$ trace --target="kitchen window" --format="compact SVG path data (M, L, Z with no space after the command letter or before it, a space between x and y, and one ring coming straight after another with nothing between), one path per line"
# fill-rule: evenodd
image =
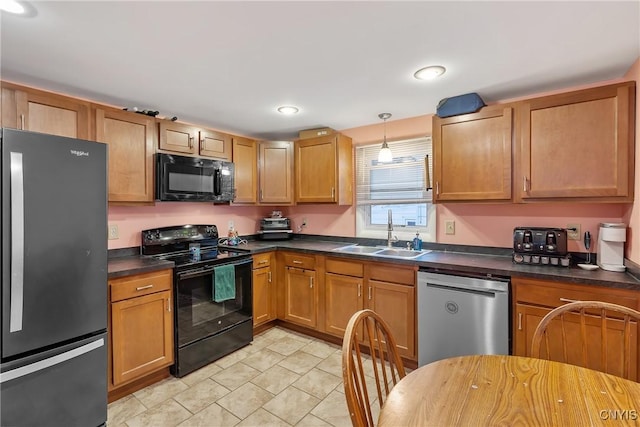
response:
M387 143L393 154L392 162L378 162L379 144L356 147L356 237L362 237L387 239L388 209L392 210L394 234L400 240L412 240L418 230L423 241L435 241L435 209L433 205L429 178L432 174L432 146L431 137L413 139Z

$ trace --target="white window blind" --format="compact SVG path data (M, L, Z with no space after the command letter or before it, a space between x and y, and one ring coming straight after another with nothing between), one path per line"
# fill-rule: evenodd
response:
M429 155L429 178L432 175L431 137L388 143L393 155L393 162L379 163L377 159L381 144L360 147L356 147L356 166L357 176L356 183L357 201L359 205L365 204L396 203L414 203L418 201L426 201L431 202L431 192L426 181L427 177L425 171L425 157Z
M402 239L410 239L408 235L400 236L404 226L405 234L419 231L428 233L435 226L429 222L435 221L431 204L432 150L431 137L414 139L388 143L393 155L393 161L383 163L377 161L381 144L356 147L356 192L357 214L356 229L358 236L367 237L380 237L382 231L386 232L389 209L393 212L394 233Z

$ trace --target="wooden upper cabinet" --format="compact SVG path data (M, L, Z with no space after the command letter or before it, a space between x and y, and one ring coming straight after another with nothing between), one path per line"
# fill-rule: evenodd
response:
M635 82L622 83L538 98L522 102L519 107L519 143L515 179L515 201L555 200L631 202L633 198L634 178Z
M109 196L109 202L154 202L154 176L153 155L157 136L154 118L140 114L107 108L95 108L96 140L108 144Z
M232 161L232 136L221 132L200 128L196 126L163 120L159 120L159 149L162 151L180 153L202 157L208 157L228 161Z
M294 199L293 188L293 175L294 171L293 160L293 143L288 141L261 141L259 144L258 168L259 174L259 202L262 204L269 204L288 205L293 204Z
M89 103L84 101L52 93L2 82L2 127L26 130L72 138L89 139Z
M235 195L234 204L253 204L257 202L257 182L258 176L257 157L257 142L250 139L233 136L233 156L235 179L234 177Z
M512 106L499 105L485 108L476 113L446 118L433 117L433 154L434 162L433 197L434 202L453 201L511 201L512 115Z
M295 180L295 202L300 203L331 203L341 205L351 205L353 201L353 154L351 138L340 134L329 135L296 141L294 146Z

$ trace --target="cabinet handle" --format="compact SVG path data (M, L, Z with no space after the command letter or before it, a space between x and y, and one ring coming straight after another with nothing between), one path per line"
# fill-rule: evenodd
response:
M518 330L522 330L522 314L520 311L518 314Z
M293 264L303 264L303 262L298 260L293 260Z
M268 282L271 283L272 281L272 273L270 270L268 273Z
M193 136L189 136L189 147L190 149L193 148L193 142L194 138Z
M263 189L260 189L260 201L264 200L263 199Z
M20 130L25 130L25 116L26 115L22 114L20 116Z
M202 151L203 147L202 149L204 141L204 140L203 138L201 139L199 139L199 151Z
M335 187L332 187L331 190L331 197L334 198L335 198Z
M310 288L313 288L313 277L309 277L310 281Z
M171 299L169 298L167 298L167 311L170 312L171 312Z
M145 289L149 289L153 287L154 285L151 284L149 285L138 287L136 287L136 291L140 291Z
M527 193L527 180L526 176L523 176L523 192Z
M268 262L267 260L262 260L258 263L260 264L264 264Z
M368 299L371 300L372 298L372 288L370 285L368 288Z
M579 302L581 300L576 300L564 298L560 298L558 299L562 302L569 303L575 302Z
M437 180L436 185L436 195L439 195L439 183Z
M358 284L358 297L361 297L362 291L362 284Z

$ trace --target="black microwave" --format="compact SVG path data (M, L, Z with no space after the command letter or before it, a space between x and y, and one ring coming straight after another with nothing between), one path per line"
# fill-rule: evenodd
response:
M235 195L234 184L234 164L230 162L160 153L156 153L156 199L162 201L204 201L218 203L233 201Z

